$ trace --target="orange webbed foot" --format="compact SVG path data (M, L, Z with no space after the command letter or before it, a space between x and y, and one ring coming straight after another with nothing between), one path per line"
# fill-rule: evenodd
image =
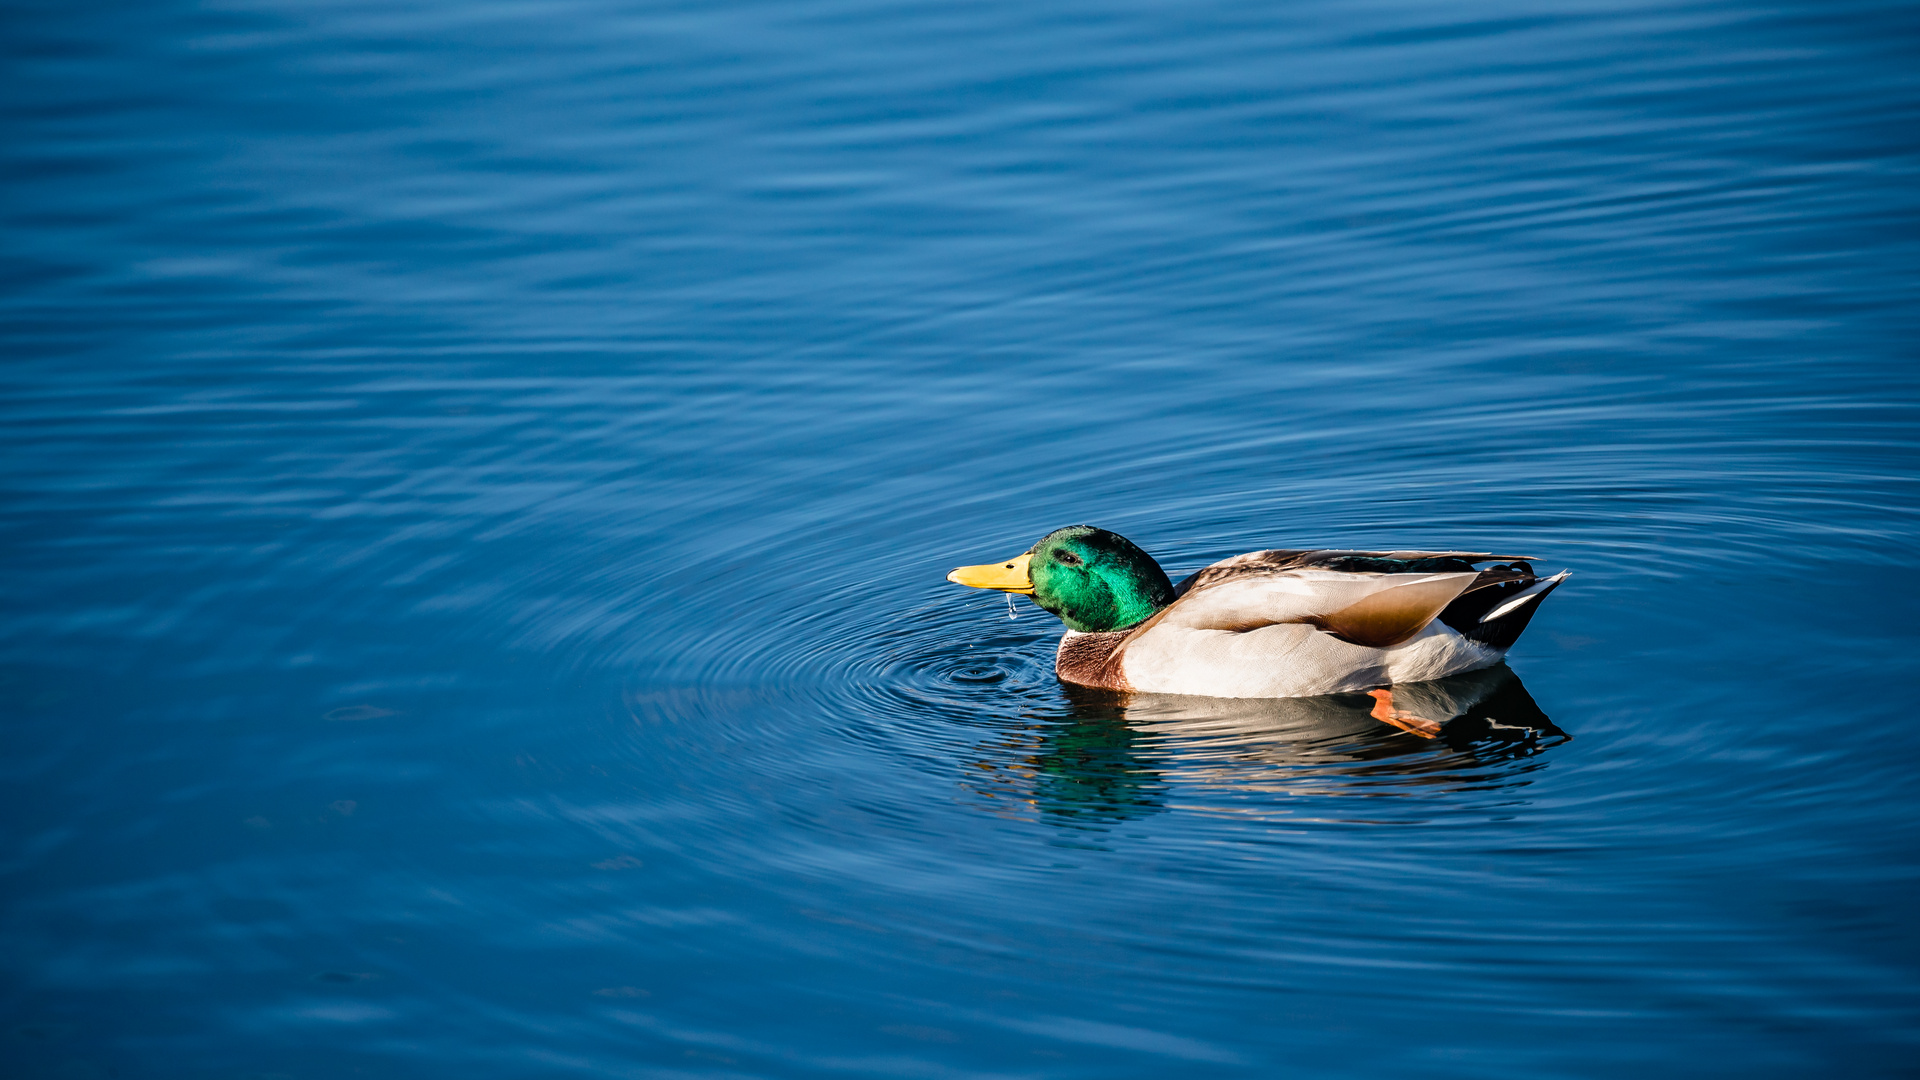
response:
M1378 689L1366 692L1377 701L1370 714L1374 718L1421 737L1430 739L1437 738L1441 732L1440 723L1394 707L1392 691L1388 689Z

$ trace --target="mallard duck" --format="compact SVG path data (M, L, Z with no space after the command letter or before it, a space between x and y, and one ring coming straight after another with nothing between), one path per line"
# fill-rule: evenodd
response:
M1014 559L952 570L947 579L961 585L1029 595L1038 606L1060 617L1068 627L1056 653L1056 674L1067 683L1117 690L1233 698L1292 697L1375 690L1375 717L1422 734L1426 720L1394 707L1391 688L1498 664L1527 625L1540 603L1568 574L1539 578L1526 558L1457 551L1262 550L1207 565L1176 586L1152 556L1111 531L1083 525L1054 530Z

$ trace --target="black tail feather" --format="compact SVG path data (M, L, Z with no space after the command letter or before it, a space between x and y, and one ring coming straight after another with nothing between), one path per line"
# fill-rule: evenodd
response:
M1564 580L1564 575L1528 583L1525 588L1515 589L1510 582L1504 589L1484 589L1476 592L1504 592L1493 604L1480 605L1482 614L1466 629L1448 622L1466 637L1494 649L1504 651L1512 646L1527 627L1542 601ZM1525 593L1526 588L1538 588L1537 592L1527 595L1511 608L1490 619L1485 619L1485 612L1495 611L1503 604L1512 602L1515 595Z

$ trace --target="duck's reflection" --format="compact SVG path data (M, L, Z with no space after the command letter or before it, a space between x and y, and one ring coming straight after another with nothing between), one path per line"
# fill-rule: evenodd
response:
M1164 807L1165 781L1143 755L1142 737L1126 722L1126 695L1071 687L1069 713L1053 718L1034 717L1035 725L1004 736L983 747L989 757L977 764L984 771L982 793L1033 805L1050 818L1067 823L1107 824L1153 814Z
M1056 823L1100 826L1140 818L1163 810L1174 787L1299 796L1353 794L1386 795L1452 787L1484 789L1524 782L1521 762L1570 737L1552 723L1510 668L1502 666L1433 682L1394 687L1395 706L1443 723L1439 738L1428 740L1375 720L1375 700L1361 693L1286 699L1228 699L1116 693L1063 685L1066 707L1061 713L1033 715L1031 725L985 743L974 787L1001 804L1026 804Z

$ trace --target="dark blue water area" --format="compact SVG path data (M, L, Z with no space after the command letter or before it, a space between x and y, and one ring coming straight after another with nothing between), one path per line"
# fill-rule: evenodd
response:
M1910 1075L1920 1056L1920 729L1912 706L1920 667L1920 8L1873 2L736 3L152 2L7 5L0 178L0 1060L18 1077L1515 1077ZM1054 618L942 580L1082 520L1125 533L1179 575L1264 546L1507 551L1573 571L1502 667L1442 684L1462 709L1431 742L1372 720L1364 696L1261 701L1099 695L1054 680Z

